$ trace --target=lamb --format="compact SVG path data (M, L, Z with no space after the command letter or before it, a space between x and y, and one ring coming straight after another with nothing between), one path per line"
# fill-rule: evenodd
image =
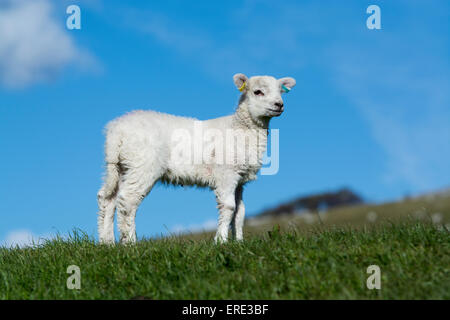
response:
M281 93L289 91L296 83L295 79L287 77L279 79L269 76L254 76L249 79L242 73L233 76L234 84L242 92L237 109L233 115L202 121L192 118L180 117L153 111L134 111L112 121L106 125L105 157L106 167L103 185L97 195L99 208L98 219L99 239L101 243L114 243L114 215L116 208L121 243L132 243L136 242L135 219L137 208L158 181L178 185L195 185L212 189L215 193L219 211L218 227L214 240L218 242L226 242L231 224L233 239L242 240L245 211L243 200L243 186L249 181L256 179L256 175L262 165L262 158L267 146L267 137L270 118L282 115L284 108ZM201 131L207 134L197 134Z

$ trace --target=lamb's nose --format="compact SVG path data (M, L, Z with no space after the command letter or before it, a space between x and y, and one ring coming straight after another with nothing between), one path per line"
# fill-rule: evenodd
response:
M276 102L274 105L280 110L283 108L283 103L281 102Z

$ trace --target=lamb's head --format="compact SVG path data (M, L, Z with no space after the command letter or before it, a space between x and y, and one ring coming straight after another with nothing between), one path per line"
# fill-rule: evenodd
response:
M282 99L281 94L289 91L296 83L295 79L288 77L279 79L269 76L254 76L249 79L243 74L240 73L233 76L234 82L238 89L243 92L241 98L241 102L246 101L251 117L255 119L268 118L280 116L284 109L283 99Z

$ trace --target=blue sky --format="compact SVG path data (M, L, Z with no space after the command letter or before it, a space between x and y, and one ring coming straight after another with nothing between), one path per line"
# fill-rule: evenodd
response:
M249 215L298 195L334 189L345 186L351 187L369 201L379 202L448 187L450 183L450 102L449 1L305 1L301 2L249 1L128 1L99 1L0 0L0 166L2 170L0 181L0 243L22 242L27 237L50 236L57 232L64 234L76 227L96 235L96 193L101 183L103 159L103 127L110 120L132 109L153 109L169 113L206 119L233 113L239 94L231 80L234 73L296 77L297 85L285 98L286 112L271 123L271 128L280 129L280 170L276 175L262 176L246 188L244 198ZM212 228L217 217L214 194L207 190L157 186L142 204L137 216L137 236L150 236L185 229ZM81 7L81 30L68 30L66 9L72 3ZM366 7L376 3L381 9L381 30L368 30Z

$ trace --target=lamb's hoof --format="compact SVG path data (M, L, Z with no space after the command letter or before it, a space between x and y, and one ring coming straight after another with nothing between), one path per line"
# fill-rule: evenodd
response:
M112 246L115 245L115 240L113 239L100 239L99 243L102 245L108 245Z
M120 243L123 245L131 245L136 244L136 239L134 238L124 237L120 239Z
M227 242L228 241L227 238L222 237L218 236L217 235L214 239L214 242L217 244L222 244Z

